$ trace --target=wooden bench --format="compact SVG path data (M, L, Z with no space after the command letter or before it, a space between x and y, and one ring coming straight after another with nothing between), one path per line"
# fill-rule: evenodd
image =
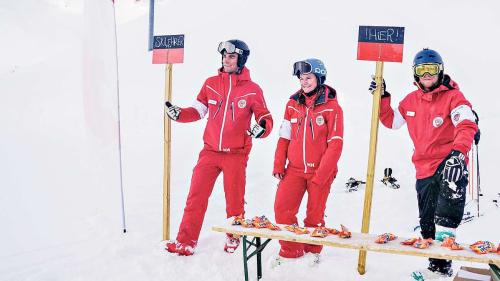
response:
M245 228L241 226L231 225L217 226L212 227L213 231L225 233L230 233L242 236L245 281L248 281L248 260L256 255L257 259L257 279L262 278L262 271L261 254L267 244L273 239L335 247L403 255L418 256L443 259L457 260L489 264L493 271L500 274L497 267L500 266L500 254L492 253L480 255L473 252L467 244L461 244L465 250L453 251L440 246L440 242L437 241L427 249L418 249L411 246L402 245L399 243L407 239L399 237L395 240L385 244L378 244L374 242L378 235L371 234L353 233L351 238L347 239L343 239L334 235L330 235L324 238L311 237L310 234L298 235L294 233L284 230L284 225L278 225L283 229L280 231L274 231L267 229ZM261 238L268 239L262 243ZM254 238L249 241L249 236ZM309 228L310 232L314 229ZM250 250L253 246L254 250Z

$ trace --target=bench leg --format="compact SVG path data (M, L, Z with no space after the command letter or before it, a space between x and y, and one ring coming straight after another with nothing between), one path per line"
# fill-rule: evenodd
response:
M247 249L248 251L247 244L247 236L243 236L242 238L243 242L243 255L244 269L244 273L245 281L248 281L248 267L247 260L248 262L247 253Z
M497 265L493 264L489 264L490 268L490 270L493 274L494 276L493 280L500 280L500 269Z
M258 251L257 256L257 278L259 281L262 277L262 270L261 255L261 251ZM261 245L261 242L260 237L256 237L256 248L259 249Z
M262 257L261 253L267 245L272 239L267 239L263 244L260 237L254 237L251 241L247 240L247 236L242 236L243 242L243 255L244 269L245 281L248 281L248 260L255 256L257 257L256 263L257 265L257 280L260 280L262 277ZM248 251L253 247L256 248L251 252Z

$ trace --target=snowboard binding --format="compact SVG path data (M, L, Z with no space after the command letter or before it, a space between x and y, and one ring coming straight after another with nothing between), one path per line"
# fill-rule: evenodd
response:
M359 180L354 179L356 178L350 177L348 181L347 181L345 185L346 187L346 192L353 192L358 190L360 184L366 184L366 182Z
M381 181L383 184L391 188L395 189L399 189L400 187L401 186L397 183L397 179L392 176L392 168L385 168L384 171L384 177Z

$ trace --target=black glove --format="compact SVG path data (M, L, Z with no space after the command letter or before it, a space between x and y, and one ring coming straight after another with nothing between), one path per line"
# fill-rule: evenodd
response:
M453 150L448 156L443 171L443 179L449 182L456 182L460 180L463 176L466 171L465 157L460 151Z
M262 120L259 124L255 124L250 128L252 129L247 130L247 134L252 137L255 138L260 138L265 132L266 131L265 126L266 123L265 120Z
M474 141L475 145L478 145L479 141L480 141L481 133L479 129L478 130L474 136Z
M180 114L181 110L178 106L172 105L168 100L167 102L166 100L165 105L167 108L166 113L169 118L175 121L178 119Z
M373 94L377 87L377 84L375 80L375 76L372 76L372 80L371 82L368 90ZM383 79L382 82L382 96L380 97L386 97L390 96L390 93L386 91L386 86L385 79Z

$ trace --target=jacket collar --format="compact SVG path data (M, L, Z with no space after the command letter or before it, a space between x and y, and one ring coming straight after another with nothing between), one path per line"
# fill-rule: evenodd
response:
M325 84L320 87L315 95L316 97L314 104L315 106L323 104L327 102L328 100L337 98L336 97L336 90L329 86ZM289 98L293 100L294 100L301 104L306 105L305 101L306 99L305 94L302 89L300 89L294 94Z
M423 90L417 82L414 82L414 85L418 87L417 93L420 98L427 101L432 101L434 96L446 91L455 89L459 91L459 87L457 83L450 78L450 76L445 74L443 80L442 84L435 89L429 92L424 92Z
M233 75L233 79L236 79L236 82L241 81L249 81L251 80L250 76L250 72L248 68L244 67L243 67L240 72L239 74L232 74L231 75ZM221 77L225 78L229 78L230 73L229 75L228 73L223 72L223 67L222 67L218 69L218 75Z

